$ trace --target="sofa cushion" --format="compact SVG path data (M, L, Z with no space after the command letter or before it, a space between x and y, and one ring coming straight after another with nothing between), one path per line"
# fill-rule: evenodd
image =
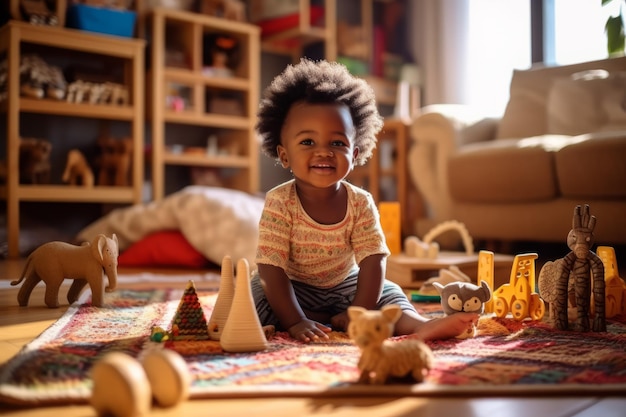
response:
M556 169L559 187L563 196L571 198L621 198L626 197L626 130L621 132L602 132L574 137L569 145L562 148L555 156Z
M555 79L566 77L578 72L594 69L603 69L610 72L626 71L626 57L617 57L615 58L586 62L570 65L549 67L544 65L538 64L527 70L514 70L512 76L510 87L510 96L496 135L497 139L510 138L521 138L541 135L548 133L547 126L547 105L548 95Z
M450 158L448 166L449 186L453 200L463 202L499 203L536 201L554 198L559 195L555 168L554 153L570 142L572 138L568 136L556 135L546 135L522 139L505 139L468 145Z
M577 135L604 130L626 130L626 72L610 73L604 70L589 70L555 80L549 92L547 106L547 132L554 134Z

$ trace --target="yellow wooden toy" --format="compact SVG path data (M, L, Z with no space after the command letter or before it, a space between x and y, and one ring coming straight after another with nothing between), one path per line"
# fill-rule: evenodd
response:
M380 202L379 205L380 220L381 226L385 235L387 245L392 255L401 253L401 211L399 202Z
M516 254L510 276L510 282L499 287L493 294L493 309L497 317L504 317L510 312L515 320L520 321L528 317L534 320L540 320L545 315L545 303L535 291L535 260L538 256L536 253Z
M609 246L598 246L596 251L604 265L605 290L606 318L610 318L620 314L626 314L626 284L623 279L619 276L619 272L614 248Z

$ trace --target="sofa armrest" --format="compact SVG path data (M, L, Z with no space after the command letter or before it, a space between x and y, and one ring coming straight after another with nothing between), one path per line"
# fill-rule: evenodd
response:
M447 163L451 155L455 153L463 146L467 144L494 139L499 118L493 118L487 117L469 106L450 104L440 104L423 107L421 114L414 119L410 128L411 144L408 157L408 163L411 179L424 198L430 219L435 220L433 224L452 219L452 204L448 184L448 172Z

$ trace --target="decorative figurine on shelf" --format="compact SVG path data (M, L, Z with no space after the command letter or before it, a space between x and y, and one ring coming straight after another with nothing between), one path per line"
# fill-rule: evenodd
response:
M397 341L388 340L393 334L396 321L400 318L402 311L398 305L387 305L378 310L367 310L361 307L352 306L347 309L350 320L348 327L348 334L361 351L361 356L358 362L358 367L361 372L359 382L363 383L384 384L390 376L401 378L410 375L417 382L422 382L424 378L433 365L434 356L430 348L423 341L413 338L408 338Z
M461 312L472 312L480 314L484 313L485 304L491 299L492 295L491 289L486 281L482 281L480 286L467 282L451 282L445 285L438 282L431 283L437 290L441 297L441 305L445 314L449 315ZM457 336L458 339L464 339L474 337L477 331L476 324L465 332Z
M22 96L32 98L40 99L45 97L57 100L63 100L66 94L67 84L61 68L47 63L39 56L35 54L26 54L21 57L20 66L20 92Z
M601 258L591 250L594 242L593 230L596 224L596 217L591 215L589 205L577 205L574 210L572 225L567 237L567 244L571 251L566 256L554 262L557 264L556 271L554 309L554 325L561 330L569 330L568 311L569 288L570 274L573 280L575 304L577 309L577 315L576 330L584 332L591 330L598 332L606 332L604 266ZM594 308L592 324L590 325L592 315L590 309L592 292L593 290Z
M98 185L103 186L128 186L130 181L129 177L133 151L133 142L131 138L118 139L106 136L103 136L98 139L98 145L101 149L101 153L98 162L99 166Z
M206 75L226 77L232 77L233 70L239 65L240 55L239 41L235 38L226 34L213 33L211 34L206 34L203 39L203 63Z
M67 299L70 304L76 301L83 288L89 283L92 294L92 305L98 307L103 305L105 291L110 292L116 288L117 280L118 238L114 233L111 238L100 233L91 243L85 242L80 246L58 241L48 242L35 249L27 258L24 269L19 280L12 281L10 285L14 286L24 282L18 293L18 302L20 306L27 306L32 290L41 280L46 284L45 297L45 302L48 307L55 308L59 306L58 299L58 294L60 286L65 279L75 279L68 292ZM105 288L105 279L103 272L108 278L108 284Z
M63 26L64 22L64 15L66 8L66 0L56 0L56 10L54 11L48 7L49 2L45 0L11 0L11 14L13 19L26 21L34 25Z
M20 138L19 159L20 182L24 184L46 184L50 183L50 173L51 169L50 162L50 157L52 146L50 142L44 139L30 138Z
M94 175L84 155L77 149L71 149L68 153L66 166L62 178L63 182L68 183L71 185L81 185L85 187L94 187Z

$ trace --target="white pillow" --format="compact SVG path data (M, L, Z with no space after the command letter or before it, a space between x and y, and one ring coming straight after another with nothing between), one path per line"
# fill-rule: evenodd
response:
M626 111L623 106L626 98L626 73L620 72L610 74L603 70L591 70L576 73L571 76L555 80L549 93L547 105L547 123L548 133L554 134L577 135L604 130L626 129Z

